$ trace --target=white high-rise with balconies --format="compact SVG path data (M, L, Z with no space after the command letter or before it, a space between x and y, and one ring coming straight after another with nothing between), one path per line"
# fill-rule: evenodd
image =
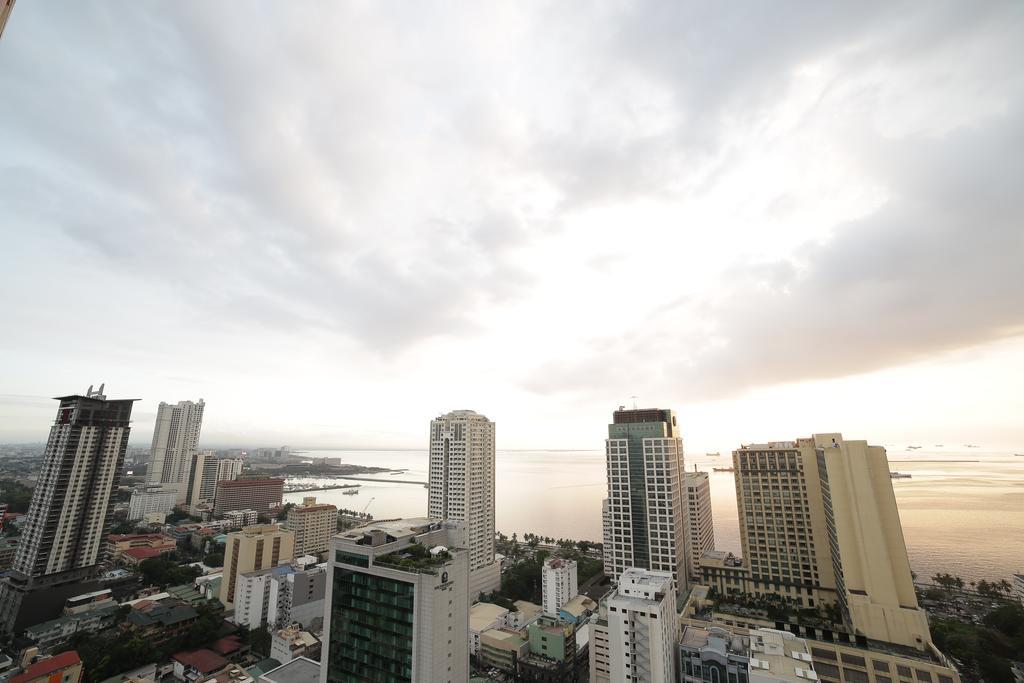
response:
M178 502L185 503L189 493L190 474L193 464L193 455L198 445L205 403L200 398L198 402L188 401L180 401L174 405L161 402L158 409L153 438L151 460L148 466L147 483L151 486L160 486L166 491L174 491Z
M470 410L457 410L441 416L431 422L430 437L428 517L435 519L457 522L462 529L465 547L469 552L469 600L474 601L480 593L490 592L500 587L500 565L495 556L495 424L482 415Z
M709 476L707 472L694 471L684 473L684 484L686 495L686 537L688 546L687 559L688 570L691 578L699 580L701 576L699 562L704 553L714 549L714 535Z
M576 561L564 558L550 557L545 560L542 570L542 591L544 612L549 615L557 617L561 607L578 595L578 586L577 565Z
M675 680L674 669L678 623L675 610L676 601L672 574L668 572L642 570L633 568L622 573L615 590L607 600L608 664L610 681L629 681L633 683L668 683Z

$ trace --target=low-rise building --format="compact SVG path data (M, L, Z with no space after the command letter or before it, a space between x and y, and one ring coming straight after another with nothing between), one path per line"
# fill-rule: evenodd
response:
M482 633L491 629L507 627L509 610L498 605L484 602L478 602L471 607L469 617L469 651L471 656L477 655L480 647L480 637Z
M224 657L208 649L203 648L198 650L178 652L172 656L173 674L178 681L186 681L190 683L207 680L227 667L229 663Z
M523 680L538 683L572 682L586 679L587 653L578 651L576 632L577 626L559 619L544 615L528 627L529 653L519 661L519 673Z
M300 657L306 657L312 659L319 659L320 651L320 642L317 638L307 631L302 630L301 626L296 623L283 629L275 630L271 635L271 645L270 656L284 664Z
M158 551L157 555L176 550L176 540L155 532L154 534L131 534L127 535L117 534L109 534L106 539L106 557L110 562L115 563L121 561L124 552L131 549L143 548L154 549Z
M543 609L541 605L523 600L518 600L513 603L517 610L510 612L508 619L508 627L515 630L520 630L524 629L543 614Z
M258 514L256 510L248 508L237 510L231 510L224 512L223 516L225 521L229 522L232 527L241 527L255 525L258 520Z
M573 624L580 624L586 622L591 614L595 613L598 608L598 604L590 598L582 594L575 597L560 608L558 613L558 617L563 620Z
M484 666L493 667L507 673L515 675L519 668L519 661L529 653L529 640L522 632L510 629L502 628L489 630L481 634L478 655L479 662Z
M16 553L19 542L19 537L0 537L0 570L4 570L8 569L12 566Z
M81 659L76 651L69 651L44 659L39 660L25 668L22 673L12 676L7 683L78 683L82 678L83 669Z
M170 490L166 491L158 487L152 488L137 489L132 492L127 517L128 521L143 520L148 514L162 514L164 518L173 510L176 502L176 493Z
M320 663L305 657L299 657L261 675L258 679L258 683L317 683L320 679Z
M175 548L136 547L127 549L120 554L120 561L127 567L136 568L146 560L151 559L174 552Z
M73 636L78 633L95 633L115 625L116 621L117 605L113 604L93 610L71 614L67 614L52 620L26 627L24 634L25 638L35 643L41 653L49 653L57 650Z
M197 611L186 603L168 596L158 601L144 600L135 603L127 616L123 628L132 631L148 641L155 647L159 647L189 630L199 617Z

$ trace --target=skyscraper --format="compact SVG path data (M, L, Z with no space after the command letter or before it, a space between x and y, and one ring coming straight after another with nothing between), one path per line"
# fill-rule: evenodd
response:
M469 551L469 587L471 600L475 600L481 592L490 592L500 587L500 565L495 558L495 424L482 415L470 410L458 410L439 417L431 422L430 441L428 516L435 519L459 522L465 536L464 545Z
M750 579L745 592L778 594L799 608L838 604L843 621L856 637L925 649L931 640L926 617L917 602L884 447L870 446L864 441L844 441L841 434L817 434L810 438L744 446L733 453L742 548Z
M86 394L59 397L60 405L45 448L40 475L33 493L24 530L10 577L0 593L0 611L7 630L20 629L30 618L34 623L47 620L54 606L59 610L67 591L94 577L104 537L111 521L111 498L119 483L130 431L130 417L134 399L107 400L102 385L96 392L90 387Z
M327 612L324 627L326 650L322 655L322 683L347 683L351 681L430 681L434 683L463 683L469 679L469 628L468 551L457 547L463 532L455 524L426 519L408 519L368 524L333 537L331 575L327 583Z
M160 485L166 490L176 491L178 502L185 502L189 492L190 471L193 464L193 455L198 445L205 403L201 398L198 402L180 401L174 405L161 402L158 409L152 444L152 454L147 473L147 483L151 485Z
M607 480L608 491L607 511L604 515L605 573L615 579L627 569L634 568L671 572L679 592L684 592L688 584L688 571L686 565L685 500L683 488L683 445L674 411L661 409L620 409L613 413L613 423L609 425L606 444Z
M714 535L709 477L707 472L694 471L684 473L684 484L686 492L686 532L688 545L687 561L690 578L699 579L700 575L699 561L705 552L714 549Z

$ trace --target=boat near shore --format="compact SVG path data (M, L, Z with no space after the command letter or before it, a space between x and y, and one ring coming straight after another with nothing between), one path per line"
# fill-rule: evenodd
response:
M912 475L908 473L903 473L897 471L893 472L890 472L890 479L907 479L912 478Z
M719 472L733 472L736 470L732 467L715 467L712 471Z

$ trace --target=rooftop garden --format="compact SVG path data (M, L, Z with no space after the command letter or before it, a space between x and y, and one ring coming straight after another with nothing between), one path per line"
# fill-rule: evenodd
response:
M413 543L404 549L374 558L374 565L392 567L403 570L434 574L438 568L448 562L452 557L446 549L434 554L421 543Z

